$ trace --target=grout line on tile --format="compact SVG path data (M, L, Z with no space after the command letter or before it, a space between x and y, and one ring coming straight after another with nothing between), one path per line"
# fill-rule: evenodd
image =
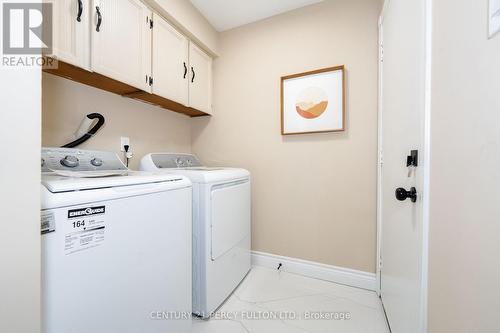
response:
M284 298L268 300L266 301L262 301L254 303L255 304L260 304L264 305L265 304L278 302L291 300L303 298L323 295L323 293L316 293L312 294L307 294L299 296L293 296Z
M297 329L307 333L314 333L314 332L307 330L299 326L294 325L285 321L286 320L280 319L279 320L283 325ZM267 311L273 311L272 309L265 306L265 305L261 303L254 305L257 307Z
M251 333L251 331L246 327L242 321L238 320L229 320L232 321L236 322L241 325L239 326L243 326L242 327L247 333Z
M344 296L333 295L331 294L326 293L323 295L327 298L334 300L334 299L338 300L342 300L350 302L363 307L371 309L376 311L380 310L379 306L372 306L365 304Z
M233 295L237 300L243 303L246 303L260 309L272 312L273 310L265 306L265 302L255 302L247 301L242 299L238 296L237 295ZM289 323L288 323L282 319L278 319L283 325L297 329L307 333L314 333L310 331L298 326L293 325ZM240 323L245 329L248 333L251 333L250 329L247 328L244 323L243 320L233 320ZM299 298L301 297L292 297L284 300ZM313 295L307 295L310 296L315 296ZM303 297L307 297L305 296L300 296Z

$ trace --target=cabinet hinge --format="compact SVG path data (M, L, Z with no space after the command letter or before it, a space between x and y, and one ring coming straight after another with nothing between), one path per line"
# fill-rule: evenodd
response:
M154 23L152 19L151 18L149 22L150 26L150 29L153 29Z

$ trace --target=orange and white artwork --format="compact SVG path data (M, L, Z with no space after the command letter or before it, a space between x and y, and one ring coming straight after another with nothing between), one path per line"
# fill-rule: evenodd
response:
M287 76L282 78L281 94L282 106L282 135L308 133L344 131L345 117L344 67L340 66L309 72Z

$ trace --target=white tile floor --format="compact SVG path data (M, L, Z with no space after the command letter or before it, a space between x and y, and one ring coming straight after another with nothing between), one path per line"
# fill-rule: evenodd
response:
M193 333L325 333L389 333L379 298L374 292L358 289L323 281L255 266L248 276L212 319L206 321L194 319L193 324ZM337 316L336 319L307 319L307 315L322 315ZM351 317L340 321L338 316ZM270 320L269 316L276 317Z

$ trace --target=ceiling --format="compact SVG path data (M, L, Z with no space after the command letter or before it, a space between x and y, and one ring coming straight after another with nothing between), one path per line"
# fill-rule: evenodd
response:
M215 28L219 32L227 30L253 22L257 21L282 13L295 9L323 1L324 0L190 0L193 4L207 19Z

